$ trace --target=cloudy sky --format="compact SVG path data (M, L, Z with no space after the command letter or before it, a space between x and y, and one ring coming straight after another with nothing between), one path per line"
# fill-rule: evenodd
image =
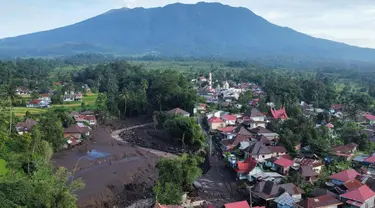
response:
M233 6L241 6L249 9L273 23L283 26L287 26L304 33L314 36L333 40L359 46L375 48L375 0L222 0L210 2L219 2ZM177 2L172 0L0 0L0 38L7 37L65 26L105 12L111 9L125 7L150 7L161 6ZM187 3L195 3L198 1L190 0L181 0L178 2Z

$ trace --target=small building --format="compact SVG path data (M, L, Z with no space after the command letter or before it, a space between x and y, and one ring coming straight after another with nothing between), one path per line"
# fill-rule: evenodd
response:
M265 204L267 205L277 197L281 195L281 194L285 192L285 190L283 189L277 184L273 182L269 181L262 181L258 183L257 183L252 190L252 195L253 199L257 201L261 204Z
M274 202L277 204L277 208L294 208L295 200L291 195L286 192L285 192L279 196L280 197L275 198Z
M51 103L51 99L49 94L40 94L40 95L38 99L43 101L49 104Z
M91 131L90 127L88 127L80 123L76 124L71 125L69 128L68 128L64 130L64 138L68 138L69 136L78 134L80 135L85 134L83 135L89 136Z
M340 156L338 157L343 157L347 160L349 160L353 157L355 152L356 152L358 145L354 143L349 143L351 144L337 146L333 148L332 149L331 151L333 155Z
M259 126L255 128L250 130L253 133L259 135L263 135L269 139L271 141L277 140L279 139L279 135L278 134L267 129L263 127Z
M340 196L341 201L342 201L346 204L351 207L366 208L375 207L375 192L371 190L368 186L364 185L359 188L345 193L341 195Z
M29 133L34 126L38 124L38 122L32 119L28 118L23 122L17 123L16 126L16 132L17 130L18 134L23 135L25 133Z
M74 100L77 101L81 101L83 98L83 94L79 92L74 95Z
M248 138L242 135L237 135L235 138L231 139L229 139L221 140L222 150L225 151L230 151L237 147L241 142L248 142L249 140Z
M355 179L358 174L359 176L359 173L353 169L348 169L350 170L345 170L338 173L334 174L330 176L331 179L333 184L337 185L341 185L345 183L347 181Z
M63 100L63 102L71 102L75 101L75 100L73 95L64 95Z
M279 119L283 120L288 119L288 115L287 115L285 107L283 107L278 110L273 109L275 108L271 108L271 112L274 119Z
M23 86L19 86L21 87L17 87L16 90L16 94L19 95L25 95L30 94L30 92L28 88Z
M226 126L224 121L221 119L215 116L211 117L209 120L208 118L208 122L210 129L210 130L214 130L225 127Z
M302 178L304 178L304 180L312 183L318 180L319 173L315 172L311 166L300 166L298 170L298 171Z
M224 204L224 207L227 208L250 208L250 207L247 201L238 201L240 202L236 202Z
M246 154L250 155L253 158L259 162L266 162L264 161L273 157L276 157L287 154L285 148L276 146L267 146L262 143L262 142L256 141L252 141L249 146L244 150Z
M221 133L221 134L224 139L232 139L238 134L233 131L237 128L234 126L227 126L225 127L216 129Z
M203 113L207 111L207 104L201 103L199 103L197 107L196 105L196 110L201 113Z
M85 115L77 114L73 116L76 122L86 122L91 126L96 125L97 123L97 121L96 116L92 115Z
M237 178L241 180L246 179L248 179L249 175L249 174L256 166L257 162L252 159L251 157L247 157L243 162L241 161L237 161L235 164L235 165L234 169L237 174Z
M181 115L186 117L190 117L190 113L186 112L186 111L179 108L175 108L166 112L169 114L174 115Z
M341 104L331 104L330 111L330 113L334 113L341 112L343 108L343 105Z
M227 114L223 116L222 115L222 120L224 121L226 125L234 125L236 124L237 116L235 115Z
M273 162L275 170L279 173L283 175L288 175L289 173L290 167L292 167L294 163L293 161L283 157L280 157L280 158L276 160Z
M49 107L48 101L47 103L46 101L39 99L35 99L33 100L32 100L28 103L26 105L27 108L45 108Z
M331 195L325 195L321 196L312 198L308 198L300 202L296 203L296 207L299 208L336 208L341 205L343 204L343 203Z
M298 202L302 200L302 194L306 193L300 188L294 184L292 183L287 183L285 184L280 184L279 186L284 189L286 193L293 197L294 201L294 202Z

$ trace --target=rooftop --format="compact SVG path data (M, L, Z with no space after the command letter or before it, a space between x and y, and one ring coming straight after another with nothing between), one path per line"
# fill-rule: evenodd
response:
M238 201L240 202L236 202L225 204L224 207L227 208L250 208L250 207L247 201Z
M327 207L337 205L339 205L343 203L331 195L325 195L321 196L313 198L309 198L296 204L300 205L305 208L312 208L323 207Z
M179 108L175 108L173 109L168 111L167 113L175 115L181 114L179 115L186 115L191 113L186 112L186 111Z
M345 193L341 195L340 196L344 198L353 200L359 202L363 203L367 200L375 196L375 192L370 189L367 185L364 185L359 188Z
M350 170L345 170L338 173L334 174L329 177L332 179L334 179L345 182L350 180L355 179L356 176L360 174L359 173L353 169L348 169Z

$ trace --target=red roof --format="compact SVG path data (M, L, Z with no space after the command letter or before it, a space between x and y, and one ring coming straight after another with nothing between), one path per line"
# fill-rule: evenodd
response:
M276 109L271 108L271 112L274 118L277 119L287 119L288 117L286 113L285 107L283 107L278 110L274 110Z
M250 208L249 203L248 205L247 201L238 201L240 202L229 203L224 205L225 208Z
M337 110L342 110L340 109L344 106L341 104L332 104L331 107L331 109L336 111Z
M224 133L229 133L233 131L236 127L234 126L226 126L228 127L219 128L218 130Z
M344 184L345 187L349 190L354 190L359 188L364 185L359 181L355 179L347 181Z
M375 192L370 189L367 185L364 185L359 188L345 193L340 196L343 197L347 199L349 199L363 203L367 200L375 196Z
M371 156L365 159L364 162L373 163L375 163L375 155L374 155L372 156Z
M360 174L356 171L352 169L348 169L350 170L345 170L341 172L334 174L329 178L334 179L345 182L350 180L355 179L356 176Z
M364 116L366 119L371 121L375 121L375 116L369 113L365 114Z
M274 164L284 167L289 167L293 165L294 163L293 161L282 157L279 158L279 159L274 162Z
M35 99L33 100L32 100L28 103L31 104L40 104L41 100Z
M272 152L281 153L287 152L287 150L282 146L270 146L270 148Z
M248 157L244 162L238 161L237 163L237 167L235 169L236 172L239 173L248 173L254 169L257 163L250 157Z
M236 121L237 117L234 115L226 114L228 115L226 115L222 117L224 119L222 120L232 121Z
M325 126L330 129L335 127L334 126L334 125L330 123L326 124Z
M221 119L217 117L214 116L212 117L209 119L208 118L208 123L221 123L225 122Z

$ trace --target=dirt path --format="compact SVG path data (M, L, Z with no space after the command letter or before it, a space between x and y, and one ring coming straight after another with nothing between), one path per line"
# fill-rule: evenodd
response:
M133 126L117 130L116 130L111 133L111 137L116 140L120 142L127 143L129 142L124 141L119 135L121 132L134 129L143 127L153 125L153 123L147 123L149 124L145 124ZM157 150L149 148L147 148L136 146L137 148L153 154L160 157L168 157L168 158L172 157L176 157L178 156L170 153Z

